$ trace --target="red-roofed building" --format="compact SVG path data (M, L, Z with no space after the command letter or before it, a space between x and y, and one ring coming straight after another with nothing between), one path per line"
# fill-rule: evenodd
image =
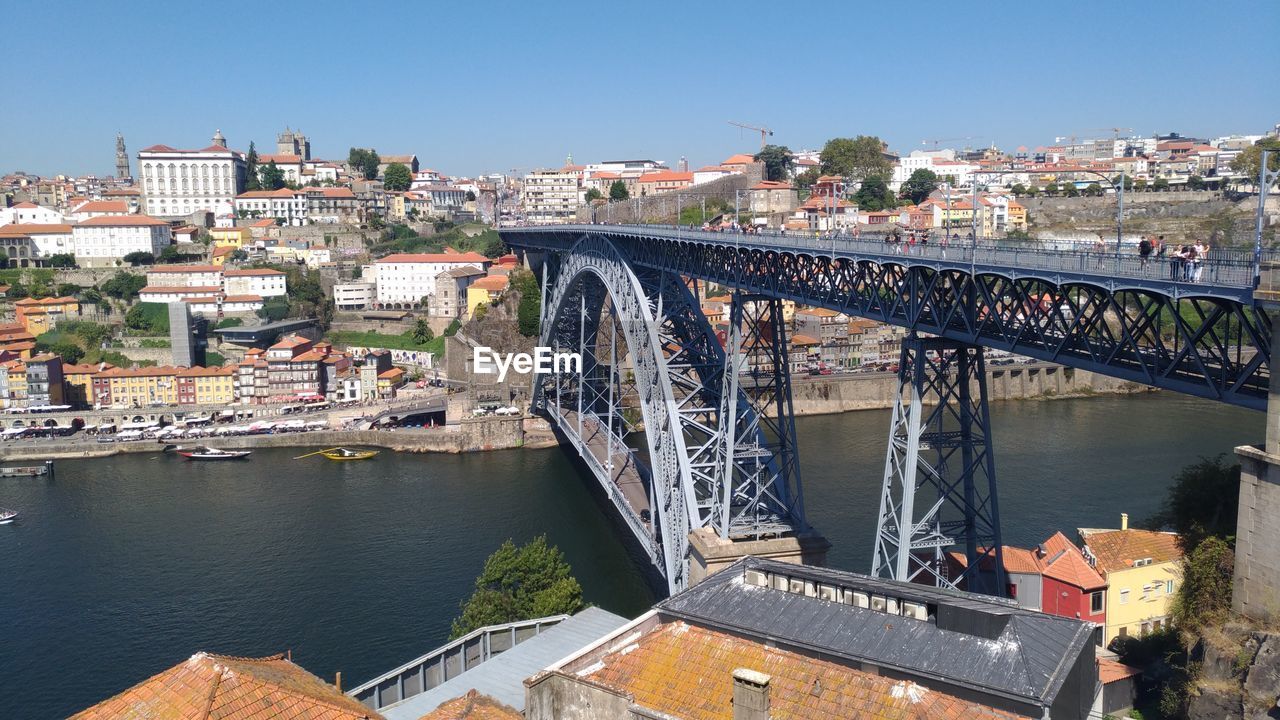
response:
M794 211L799 204L797 190L788 183L784 182L764 180L750 187L748 192L750 212L757 215L770 215L776 213L789 213Z
M0 208L0 226L11 224L60 224L64 222L64 216L55 210L49 209L30 202L21 202L7 208Z
M128 202L121 200L99 200L82 203L72 208L70 219L76 222L80 222L92 218L107 215L127 215L131 211Z
M740 173L744 172L748 167L756 162L754 156L750 154L743 154L739 153L731 156L722 162L719 166L732 172Z
M195 213L212 213L220 215L232 212L234 198L243 190L247 172L244 154L226 147L225 139L220 132L214 134L213 144L200 150L185 150L162 144L150 146L138 152L136 182L143 192L142 212L161 218L187 217Z
M693 185L693 173L666 170L642 174L637 181L638 192L643 196L652 195L658 193L686 189Z
M377 303L381 308L403 309L425 304L426 300L437 292L437 277L445 271L466 266L487 270L492 261L476 252L461 253L410 254L406 253L395 254L385 257L366 267L361 279L374 282L377 287Z
M114 266L116 261L134 252L144 252L157 256L172 243L171 225L163 220L145 215L100 215L80 222L72 227L72 242L77 263L84 267Z

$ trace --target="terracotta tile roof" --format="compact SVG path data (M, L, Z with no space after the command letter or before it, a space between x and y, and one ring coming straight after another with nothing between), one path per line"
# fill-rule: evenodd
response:
M276 225L276 220L271 218L267 218L251 223L250 227L271 227Z
M1117 661L1104 658L1097 659L1099 681L1103 684L1109 684L1127 678L1136 676L1141 674L1142 670L1122 663Z
M404 369L394 367L381 373L377 377L380 379L394 380L404 375Z
M167 226L169 222L144 215L104 215L80 221L77 226Z
M465 695L448 701L439 706L433 711L424 716L419 720L518 720L523 718L523 714L487 695L479 694L474 688Z
M733 155L721 163L721 165L730 165L751 164L756 162L753 155L740 153Z
M1177 535L1173 533L1144 530L1130 528L1126 530L1109 530L1081 529L1080 533L1087 547L1096 556L1098 571L1106 573L1133 568L1135 561L1150 559L1152 564L1181 560L1182 553L1177 544Z
M0 226L0 237L20 237L38 234L70 234L72 230L71 224L12 224Z
M1043 575L1086 590L1098 589L1106 586L1106 580L1088 563L1080 549L1059 531L1046 540L1043 544L1046 550L1044 557L1039 559Z
M147 269L146 274L175 273L221 273L224 268L214 265L157 265Z
M102 371L114 369L115 365L105 363L85 364L63 364L63 371L64 375L83 374L95 374Z
M232 254L239 249L228 245L214 248L212 255L214 257L219 257Z
M24 201L16 204L11 207L18 209L28 209L41 207L33 203L28 201Z
M345 198L354 199L355 195L350 188L342 187L309 187L304 189L306 195L319 195L328 198Z
M1007 545L1002 548L1005 571L1009 573L1034 574L1042 574L1042 567L1036 551ZM965 554L957 551L951 551L946 554L960 569L967 568L967 558ZM982 566L987 570L991 565L992 559L984 556ZM979 547L977 552L985 553L987 548Z
M1013 718L1021 717L949 695L910 682L876 675L681 622L671 622L651 632L621 650L604 656L598 669L580 675L583 679L630 694L638 705L689 720L728 720L732 718L733 672L741 667L769 675L770 715L777 720L828 717L843 717L947 720Z
M789 183L777 181L770 181L766 180L758 183L750 188L752 190L789 190L793 188Z
M261 276L281 276L287 274L282 271L266 268L250 268L246 269L228 270L224 271L224 277L230 277Z
M148 286L140 290L138 294L162 294L185 293L215 293L220 292L222 288L219 286Z
M118 720L122 718L164 718L168 720L332 720L382 719L380 715L279 655L257 659L243 658L197 653L188 660L74 716L74 720Z
M794 346L811 346L821 344L818 340L802 334L794 334L790 339L791 344Z
M494 292L500 292L507 289L509 282L509 277L501 275L491 275L479 279L473 282L469 287Z
M639 183L683 182L692 182L693 178L693 173L689 172L667 171L657 171L641 175L638 179Z
M123 214L128 212L128 206L126 202L122 201L92 201L84 204L74 209L76 213L98 212L103 213L119 213Z
M493 262L488 258L475 252L455 253L439 253L419 254L401 253L389 255L376 261L380 264L413 263L486 263Z

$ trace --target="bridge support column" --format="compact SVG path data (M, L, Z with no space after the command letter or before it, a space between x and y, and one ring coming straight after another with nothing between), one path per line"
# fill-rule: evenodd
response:
M1233 584L1233 608L1236 612L1260 620L1280 619L1280 532L1280 380L1272 373L1268 397L1265 444L1261 447L1247 445L1235 448L1241 464L1241 476L1235 552L1236 556ZM1270 358L1280 357L1280 313L1272 325Z
M920 338L914 334L904 339L899 368L899 385L894 408L886 459L871 575L1003 596L1005 586L995 474L982 347L940 338ZM964 563L950 561L945 549L958 545Z

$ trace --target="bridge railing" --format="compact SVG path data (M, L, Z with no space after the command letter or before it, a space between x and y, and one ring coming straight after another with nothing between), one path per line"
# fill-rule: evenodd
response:
M972 239L966 235L918 232L913 243L911 233L865 232L861 233L763 230L755 232L717 231L662 225L626 226L586 225L573 228L652 234L656 230L667 236L699 242L711 242L763 249L791 249L826 254L872 257L884 262L929 260L948 265L968 264L1061 273L1092 275L1237 288L1253 288L1255 280L1254 251L1234 248L1212 248L1194 260L1177 256L1175 247L1143 258L1131 244L1117 253L1114 244L1105 243L1101 250L1093 243L986 238ZM1280 252L1265 249L1262 263L1280 264Z

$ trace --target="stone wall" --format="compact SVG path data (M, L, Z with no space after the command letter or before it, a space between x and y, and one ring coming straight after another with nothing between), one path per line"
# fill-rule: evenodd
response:
M1231 245L1252 245L1255 223L1256 197L1233 202L1224 198L1221 193L1206 191L1189 191L1172 193L1125 193L1125 237L1134 239L1142 234L1164 234L1167 242L1179 243L1191 239L1206 239L1216 231L1224 238L1221 242ZM1114 238L1117 204L1114 195L1100 198L1078 197L1074 198L1056 197L1020 198L1019 202L1027 208L1030 230L1033 235L1063 240L1092 240L1099 231L1107 238Z
M1242 446L1235 450L1241 462L1241 473L1233 595L1233 610L1246 616L1261 619L1280 619L1280 457L1254 446Z
M1260 720L1280 716L1278 700L1280 696L1280 634L1269 632L1244 624L1233 623L1220 627L1207 627L1193 653L1193 660L1200 662L1200 675L1191 694L1188 716L1191 720Z
M1046 364L988 367L988 395L991 400L1068 398L1089 396L1101 393L1130 393L1148 391L1145 386L1075 369ZM807 377L794 379L792 389L795 415L827 414L857 410L892 408L897 390L896 373L880 373L825 377L820 379Z
M726 201L732 206L737 191L747 189L762 179L763 165L758 163L748 167L747 173L728 176L681 191L664 192L644 197L633 197L627 200L611 202L594 210L594 222L616 224L645 223L675 224L678 208L686 208L700 203L703 198L718 198ZM577 219L581 222L593 222L593 209L587 206L579 207ZM748 201L744 194L741 207L746 208Z

